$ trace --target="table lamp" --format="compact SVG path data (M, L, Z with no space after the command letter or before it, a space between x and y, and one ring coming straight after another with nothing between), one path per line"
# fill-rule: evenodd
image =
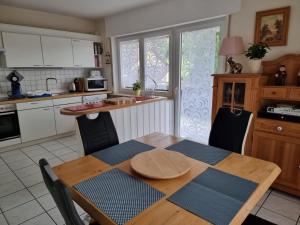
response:
M240 63L236 63L233 59L232 56L241 54L245 52L244 45L242 37L234 36L236 37L228 37L223 39L222 44L220 50L220 55L228 57L227 58L227 63L229 64L230 68L230 73L235 74L240 74L242 71L243 67Z

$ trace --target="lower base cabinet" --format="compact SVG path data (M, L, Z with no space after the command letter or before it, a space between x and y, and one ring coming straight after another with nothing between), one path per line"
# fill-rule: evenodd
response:
M56 129L57 134L61 134L69 132L75 131L75 116L66 115L62 115L60 112L61 109L67 107L74 106L79 104L81 103L76 103L74 104L62 105L58 106L54 106L55 119Z
M26 142L39 139L48 137L56 135L56 131L54 113L53 107L47 107L45 108L41 108L19 111L18 112L19 122L20 126L21 136L22 142Z
M274 187L281 190L295 195L300 196L300 140L298 137L294 137L276 134L260 131L254 131L253 142L252 155L258 158L276 163L281 169L281 173L274 184Z

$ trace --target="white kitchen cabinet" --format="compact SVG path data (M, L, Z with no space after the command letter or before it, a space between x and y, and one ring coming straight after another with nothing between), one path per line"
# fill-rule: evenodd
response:
M82 96L77 96L77 97L61 98L57 99L53 99L53 104L54 106L65 105L71 104L75 103L80 104L82 103Z
M74 67L95 67L94 52L94 48L93 43L92 41L84 40L74 40L76 39L72 40L73 52Z
M58 106L54 106L55 120L56 128L56 132L57 134L61 134L69 132L75 131L75 121L76 117L74 116L66 115L62 115L60 112L61 109L67 107L78 105L81 103L73 103L75 104L62 105Z
M44 62L45 67L73 67L73 53L71 39L69 38L56 37L48 36L41 36L42 49Z
M48 137L56 135L55 123L54 112L53 107L48 107L44 108L40 108L18 111L19 122L22 142L26 142L39 139Z
M3 44L6 51L5 53L6 63L7 67L43 67L43 61L41 43L40 35L23 34L3 32L2 34L3 38Z

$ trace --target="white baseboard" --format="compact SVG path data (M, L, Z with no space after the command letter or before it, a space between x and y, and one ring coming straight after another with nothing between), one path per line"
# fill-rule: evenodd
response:
M33 145L42 143L48 141L54 140L60 138L69 136L74 135L75 135L75 132L70 132L68 133L62 134L49 137L41 139L28 142L22 143L21 144L21 140L19 143L14 143L12 142L8 145L10 146L2 146L0 141L0 153L9 151L14 150L20 148L27 147Z

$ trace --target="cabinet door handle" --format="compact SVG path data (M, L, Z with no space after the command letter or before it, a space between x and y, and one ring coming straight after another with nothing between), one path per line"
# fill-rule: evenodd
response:
M279 126L275 129L279 132L282 132L283 131L283 127L281 126Z
M43 110L47 111L51 110L49 108L44 108Z

